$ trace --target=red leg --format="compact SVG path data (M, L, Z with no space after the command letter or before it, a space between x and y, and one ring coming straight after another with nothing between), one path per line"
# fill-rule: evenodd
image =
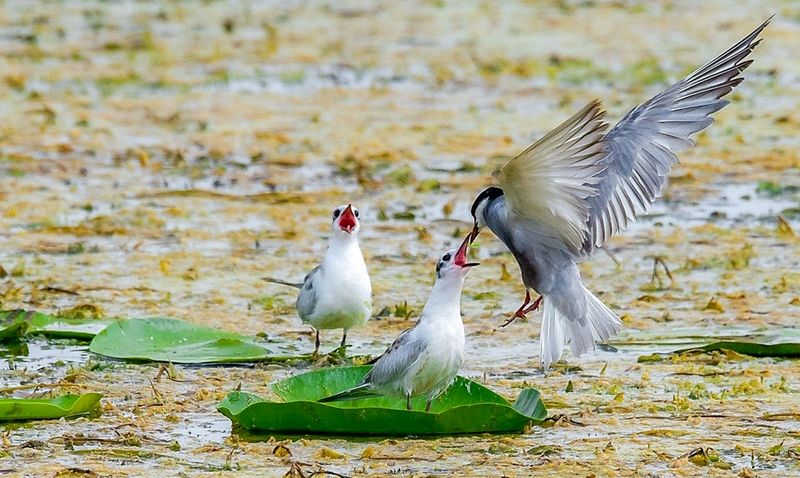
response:
M531 300L530 295L530 291L526 289L526 293L525 298L523 303L515 312L510 319L501 325L501 327L506 327L517 319L520 318L525 318L525 310Z
M537 310L539 307L542 301L543 297L540 295L534 302L533 304L523 311L523 315Z

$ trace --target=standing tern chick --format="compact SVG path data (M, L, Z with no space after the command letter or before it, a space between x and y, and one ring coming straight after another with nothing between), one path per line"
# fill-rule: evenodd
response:
M417 322L413 327L402 332L386 351L377 360L360 385L345 391L319 400L324 402L359 399L380 396L390 396L406 399L406 408L411 411L411 396L426 395L426 412L430 411L431 402L452 383L463 362L465 338L460 309L460 297L465 277L469 269L479 264L467 262L468 239L464 239L459 249L446 252L437 263L435 283L428 300Z
M694 145L690 137L713 123L711 115L729 104L723 97L744 80L740 75L753 61L745 59L760 42L759 35L768 24L769 19L750 34L716 58L662 92L631 110L608 132L599 101L594 101L493 173L501 187L489 187L479 194L471 208L475 226L469 237L472 242L486 226L509 248L519 265L526 290L525 301L507 324L544 304L543 322L540 337L540 362L544 369L560 359L565 340L576 356L593 348L596 340L604 340L617 333L622 325L618 317L582 284L577 263L589 257L613 235L623 230L640 215L645 213L660 194L672 166L678 161L676 153ZM530 289L540 293L539 298L530 306Z
M311 325L316 330L315 355L319 352L320 342L319 329L343 329L341 346L345 346L348 329L364 325L371 315L371 285L369 276L357 237L360 228L359 211L349 204L335 209L332 214L332 234L327 251L320 265L314 268L304 279L303 283L293 283L271 278L263 278L267 281L295 287L300 289L296 304L298 314L303 322Z

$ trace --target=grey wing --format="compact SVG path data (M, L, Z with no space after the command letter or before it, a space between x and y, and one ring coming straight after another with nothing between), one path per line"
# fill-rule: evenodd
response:
M403 331L387 349L376 362L371 370L364 379L364 383L367 383L373 386L381 386L392 382L401 379L404 372L410 368L413 363L421 357L425 347L424 341L418 339L416 334L412 333L414 328Z
M316 294L316 280L319 276L320 266L317 266L305 277L296 302L296 308L301 319L305 321L313 312L316 306L317 301Z
M645 213L660 194L671 168L678 160L675 153L694 145L689 137L709 126L714 120L709 116L729 104L723 97L744 80L739 74L753 62L745 59L761 41L758 36L770 22L770 18L738 43L713 60L651 99L633 109L605 136L610 153L604 160L608 166L606 177L597 185L599 192L596 196L587 198L590 204L588 232L581 250L588 255L614 234L622 230L639 215Z

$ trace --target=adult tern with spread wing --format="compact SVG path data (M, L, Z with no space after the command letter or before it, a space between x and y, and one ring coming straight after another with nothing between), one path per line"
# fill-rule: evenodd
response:
M662 92L631 110L608 132L599 100L594 101L494 172L500 186L484 189L473 202L471 210L475 225L468 238L473 241L483 227L488 227L509 249L518 263L526 290L525 300L511 320L534 310L543 302L543 319L540 337L540 363L545 370L560 358L566 342L576 356L594 348L596 341L605 340L619 331L622 324L619 318L583 285L577 263L589 257L611 237L646 212L660 194L671 168L678 160L676 153L694 145L690 136L708 127L714 121L711 116L729 103L722 98L743 81L741 74L753 61L746 59L760 41L759 36L768 24L768 19L750 34L716 58ZM530 290L540 296L531 304Z

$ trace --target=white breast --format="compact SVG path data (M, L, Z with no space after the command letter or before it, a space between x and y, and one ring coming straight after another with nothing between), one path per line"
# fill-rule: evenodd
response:
M333 329L340 328L347 329L362 325L368 320L371 314L371 285L367 269L357 241L354 239L345 243L332 242L330 249L324 259L316 286L316 303L313 313L305 320L318 329Z
M463 325L459 317L454 320L432 320L419 325L417 329L426 342L426 347L419 360L410 367L404 377L401 386L403 395L409 394L413 396L424 395L431 399L443 392L452 382L463 364L465 341Z

